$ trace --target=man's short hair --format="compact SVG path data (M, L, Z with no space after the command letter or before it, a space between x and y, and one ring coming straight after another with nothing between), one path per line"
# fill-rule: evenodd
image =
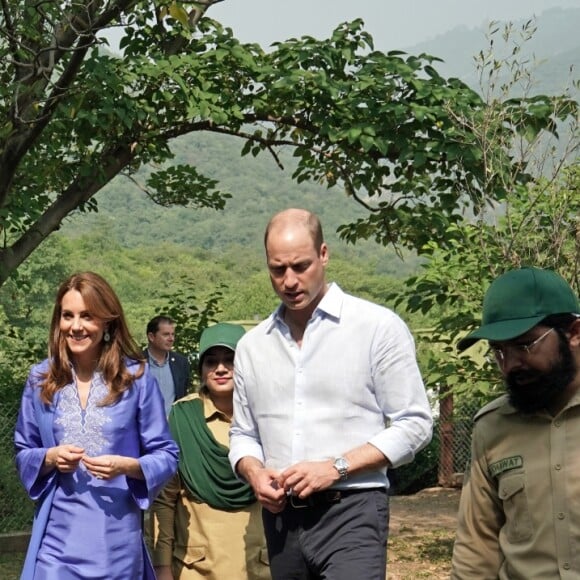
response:
M303 224L309 232L314 244L314 246L318 254L319 254L324 241L322 226L320 220L317 215L304 209L305 218L301 220L295 220L299 223ZM275 224L279 215L285 212L281 212L271 218L266 228L264 236L264 247L268 246L267 245L268 238L272 225Z
M175 323L172 318L166 315L158 315L151 319L147 325L146 332L147 336L150 333L156 334L159 329L160 324L167 324L174 325Z

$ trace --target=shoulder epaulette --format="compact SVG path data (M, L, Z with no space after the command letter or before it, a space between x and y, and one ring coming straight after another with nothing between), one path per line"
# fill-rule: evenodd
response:
M476 421L483 416L502 407L507 401L507 395L504 394L487 404L478 411L474 417L474 421Z

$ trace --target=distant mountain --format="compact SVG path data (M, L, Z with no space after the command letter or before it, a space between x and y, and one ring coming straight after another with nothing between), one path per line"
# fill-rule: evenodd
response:
M522 42L522 57L538 63L534 75L537 82L535 87L537 93L548 93L561 92L569 83L571 67L572 77L580 80L580 8L553 8L537 15L533 24L537 29L529 41L523 43L517 33L528 22L524 20L512 22L514 34L512 38ZM412 54L426 53L441 58L444 62L436 64L441 75L458 77L475 89L478 85L474 58L480 51L489 49L489 41L486 35L491 31L487 22L476 28L458 27L425 42L408 47L406 51ZM494 51L500 58L511 52L513 45L506 46L502 41L500 34L495 34ZM498 23L500 33L504 30L506 23Z

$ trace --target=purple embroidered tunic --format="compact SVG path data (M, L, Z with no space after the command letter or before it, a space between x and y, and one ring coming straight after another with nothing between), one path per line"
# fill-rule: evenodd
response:
M53 478L58 478L50 514L36 559L34 580L113 579L124 580L145 578L145 571L150 565L145 554L141 526L141 510L147 509L168 478L176 471L178 450L169 433L162 398L156 382L147 372L113 405L103 407L98 405L107 393L107 387L98 373L93 377L86 409L81 408L76 383L70 384L59 391L52 404L54 437L57 444L73 444L83 448L88 456L111 454L139 458L145 480L137 480L122 476L109 480L96 479L81 465L74 473L66 474L53 471L44 476L40 475L46 452L42 445L33 407L32 397L38 396L41 376L49 366L45 361L32 369L25 387L15 435L17 465L22 482L33 500L40 497Z

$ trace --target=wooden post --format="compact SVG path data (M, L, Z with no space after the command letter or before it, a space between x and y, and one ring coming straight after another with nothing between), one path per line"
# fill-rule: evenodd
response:
M453 415L453 395L447 392L448 390L447 386L440 387L440 418L439 422L440 434L440 456L438 474L438 482L441 487L455 487L454 474L454 459L453 454L454 438Z

